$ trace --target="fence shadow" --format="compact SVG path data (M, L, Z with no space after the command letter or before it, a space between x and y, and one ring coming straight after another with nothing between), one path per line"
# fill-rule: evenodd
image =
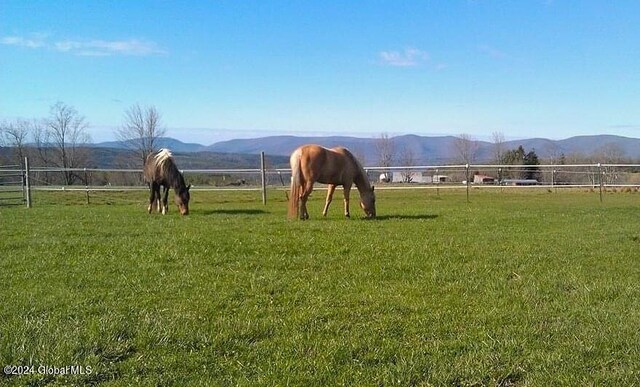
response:
M253 215L268 214L269 212L263 210L257 209L215 209L213 210L205 210L199 213L206 215L224 214L228 215Z
M394 220L427 220L436 219L439 215L431 214L417 214L411 215L399 214L395 215L391 214L387 215L376 216L375 221Z

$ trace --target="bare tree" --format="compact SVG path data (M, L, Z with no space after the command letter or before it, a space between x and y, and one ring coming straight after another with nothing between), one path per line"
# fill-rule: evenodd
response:
M405 146L400 153L400 159L399 161L401 166L405 167L410 167L415 166L416 162L415 155L413 151L409 146ZM412 174L413 176L413 171L409 168L407 168L401 172L402 179L404 183L411 183L413 179Z
M471 164L475 161L479 147L479 143L475 140L468 134L462 134L458 137L454 139L453 145L458 161L464 164Z
M493 152L494 162L501 165L505 150L505 137L503 133L498 131L492 132L493 146Z
M161 126L161 116L155 106L142 107L137 103L125 111L124 122L120 129L117 130L116 137L130 148L137 155L143 166L148 155L154 152L158 146L159 138L165 135L166 129Z
M50 164L49 159L49 132L45 129L43 120L41 123L34 126L32 132L33 144L35 148L35 152L38 157L39 161L42 165Z
M567 164L567 158L562 149L556 142L550 141L543 148L547 158L542 162L545 164L550 164L556 166L547 172L553 174L547 180L553 180L555 184L563 184L571 182L571 175L561 166Z
M375 142L375 146L378 158L378 166L383 168L387 168L392 166L395 155L395 145L393 139L389 137L388 133L382 133L379 138L377 138ZM385 171L384 174L386 174L386 180L390 180L389 171Z
M573 184L585 184L587 183L595 186L598 176L596 171L593 167L582 167L572 168L570 173L561 173L567 177L563 180L558 179L558 181L570 182ZM567 164L590 164L594 162L593 158L590 156L581 152L571 152L564 156L564 162Z
M618 144L610 142L604 144L595 150L594 155L594 159L599 162L612 164L615 163L621 163L625 162L625 152L623 148Z
M76 109L61 102L58 102L50 108L50 116L45 121L46 128L44 129L45 143L46 150L41 151L42 154L51 153L45 157L49 162L58 167L68 169L80 167L88 161L88 153L86 149L86 145L90 140L88 133L86 131L88 125L84 117L79 114ZM66 170L64 173L64 183L70 185L79 176L71 171ZM37 136L42 136L42 131L38 131Z
M593 157L595 161L605 164L625 163L625 151L619 144L613 143L606 143L595 150ZM618 168L609 165L605 165L601 167L603 175L604 181L607 184L612 184L618 182L620 175Z
M546 162L550 164L560 164L564 156L561 148L556 142L550 142L545 145L544 149L544 153L548 156Z
M3 122L0 130L2 139L6 146L13 147L12 152L16 163L23 166L26 153L26 141L30 131L31 124L29 121L22 119L15 119L17 120Z

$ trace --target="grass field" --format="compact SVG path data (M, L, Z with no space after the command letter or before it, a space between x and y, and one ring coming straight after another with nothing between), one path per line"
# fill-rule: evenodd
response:
M263 207L256 192L193 192L190 216L180 218L174 204L168 216L146 214L145 193L94 193L88 206L83 193L34 193L34 208L0 207L0 364L35 367L30 375L0 375L0 385L296 385L640 385L640 193L608 193L601 204L597 192L473 191L468 204L463 191L378 191L378 220L366 221L357 207L352 208L353 219L341 217L341 200L335 201L327 219L321 219L322 191L311 196L309 222L287 221L284 192L269 192L270 203ZM91 367L90 375L39 375L38 366L58 367L73 366Z

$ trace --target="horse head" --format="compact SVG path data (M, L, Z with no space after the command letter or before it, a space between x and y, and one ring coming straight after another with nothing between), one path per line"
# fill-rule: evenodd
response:
M364 190L361 195L361 202L360 204L365 213L367 218L375 218L376 214L375 202L375 198L374 187L372 186L370 190Z
M175 196L175 201L180 211L181 215L188 215L189 211L188 203L189 205L190 195L189 190L192 185L187 185L189 186L184 187L179 190Z

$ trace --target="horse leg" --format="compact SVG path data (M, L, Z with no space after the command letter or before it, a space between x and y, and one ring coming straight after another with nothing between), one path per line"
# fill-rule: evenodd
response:
M149 185L150 191L150 195L149 202L148 211L149 215L152 211L155 203L156 198L155 191L155 183L150 183Z
M154 189L155 191L155 203L157 212L159 212L160 213L162 208L161 201L161 186L160 184L156 184Z
M302 220L309 219L309 216L306 204L307 204L308 197L309 197L313 189L313 181L310 180L305 184L302 192L300 198L300 219Z
M332 199L336 186L332 184L328 185L326 201L323 211L323 216L326 217L330 203L331 203Z
M164 193L162 199L162 214L165 215L168 211L168 200L169 188L170 187L166 186L164 188Z
M349 198L350 194L351 186L350 184L346 184L343 186L344 192L344 212L346 217L350 219L349 204Z

